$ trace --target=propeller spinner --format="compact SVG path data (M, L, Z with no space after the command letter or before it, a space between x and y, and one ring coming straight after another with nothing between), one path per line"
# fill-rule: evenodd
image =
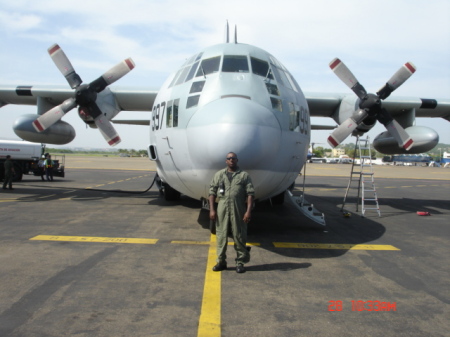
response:
M365 118L369 116L374 117L385 126L388 131L396 140L401 148L409 150L414 143L412 139L404 129L382 106L381 100L385 99L395 90L400 86L416 71L416 67L410 62L402 66L376 94L369 94L347 67L340 59L336 58L330 62L330 67L339 78L357 95L360 100L359 107L360 109L335 129L328 139L328 143L334 148L347 138Z
M65 101L61 104L51 109L36 119L33 123L34 128L40 133L58 121L68 112L77 106L86 114L92 117L96 125L109 145L114 146L120 143L121 139L109 120L105 118L102 112L96 103L97 94L104 90L107 86L113 83L125 75L133 69L135 65L131 58L126 59L115 66L95 80L88 84L82 84L81 78L75 71L67 56L57 43L47 49L51 57L55 64L66 79L72 89L75 89L75 95Z

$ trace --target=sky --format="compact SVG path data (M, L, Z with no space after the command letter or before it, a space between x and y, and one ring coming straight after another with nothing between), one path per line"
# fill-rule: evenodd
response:
M329 69L328 63L335 57L342 59L369 92L376 92L406 61L412 61L417 67L416 73L391 96L450 99L450 0L381 0L377 1L357 0L229 0L225 1L205 0L119 0L66 1L62 0L17 0L0 3L0 85L35 85L39 84L68 85L48 55L47 48L56 42L61 46L85 83L91 81L125 58L132 57L137 68L112 85L158 90L168 76L182 65L185 60L206 47L224 42L224 29L227 19L231 27L237 26L239 42L257 46L274 55L293 75L304 92L335 93L352 93ZM63 147L108 147L98 131L86 127L74 109L63 118L76 129L77 138ZM144 126L114 125L123 140L116 148L144 150L149 142L149 129ZM13 122L22 114L36 113L36 107L7 106L0 109L0 139L18 139L12 129ZM450 122L442 119L417 119L416 124L431 127L439 133L441 143L450 144ZM151 112L121 112L117 119L148 119ZM327 147L326 140L331 131L313 131L311 141ZM313 118L312 123L334 125L334 121L328 118ZM377 125L368 133L371 138L384 131L383 126Z

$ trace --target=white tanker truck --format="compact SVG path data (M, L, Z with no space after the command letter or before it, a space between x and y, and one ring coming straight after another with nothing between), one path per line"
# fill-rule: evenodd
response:
M36 176L41 176L41 169L38 164L45 152L45 146L40 144L24 141L20 141L0 140L0 180L4 180L4 168L3 164L7 155L10 155L14 165L15 170L15 174L13 178L14 181L21 181L23 174L33 174ZM54 162L53 173L54 176L64 177L64 158L62 163L57 159L52 158Z

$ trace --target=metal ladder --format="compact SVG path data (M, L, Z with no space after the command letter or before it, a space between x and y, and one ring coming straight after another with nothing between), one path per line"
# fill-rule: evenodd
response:
M361 198L361 216L365 217L366 210L376 210L379 216L381 216L376 189L374 181L374 176L371 155L370 141L368 135L366 139L361 139L357 135L355 146L354 156L352 164L350 177L341 209L343 213L349 191L353 182L358 182L358 192L356 202L356 213L358 210L359 201ZM356 159L359 159L360 163L359 172L355 167ZM365 203L371 203L368 205Z

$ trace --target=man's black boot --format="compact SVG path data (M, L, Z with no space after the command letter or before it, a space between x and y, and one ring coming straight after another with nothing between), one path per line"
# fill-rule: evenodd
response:
M227 265L226 261L220 261L222 262L218 262L213 268L213 271L220 271L225 270L227 269Z
M239 273L245 273L246 270L245 269L244 265L240 264L239 263L236 267L236 272Z

